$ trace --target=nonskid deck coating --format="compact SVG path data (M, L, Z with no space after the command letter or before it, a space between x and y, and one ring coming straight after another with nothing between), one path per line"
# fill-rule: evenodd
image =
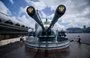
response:
M14 49L14 50L3 55L2 57L0 55L0 58L86 58L90 58L90 45L84 44L80 44L76 42L71 42L69 48L65 49L63 49L63 51L58 49L52 50L48 51L50 50L46 50L34 49L27 49L27 47L25 47L25 45L22 46L17 49ZM0 53L1 53L1 52L0 51Z

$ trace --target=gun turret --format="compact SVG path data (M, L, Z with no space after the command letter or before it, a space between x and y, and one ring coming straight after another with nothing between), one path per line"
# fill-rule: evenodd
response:
M51 27L55 26L54 25L58 20L65 12L66 11L66 7L63 5L59 5L56 10L54 17L48 29L47 30L48 32L51 28Z
M38 13L37 15L35 8L33 6L29 6L27 9L27 11L28 15L32 17L42 28L44 30L45 29L42 22L38 17Z
M50 25L46 30L45 27L44 27L42 22L38 16L38 15L34 7L33 6L29 6L27 9L27 12L29 16L30 16L42 27L43 31L47 32L48 31L51 29L61 16L65 13L66 9L67 8L63 5L59 5L56 10L55 14L52 21Z

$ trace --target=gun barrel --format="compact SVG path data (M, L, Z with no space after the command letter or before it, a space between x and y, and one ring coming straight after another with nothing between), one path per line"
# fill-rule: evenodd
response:
M32 17L42 28L44 30L45 29L43 25L42 20L41 22L37 15L35 8L33 6L29 6L27 9L27 11L28 15Z
M47 30L47 31L51 29L61 16L65 13L66 9L67 8L63 5L59 5L56 10L55 14L51 23L48 29Z

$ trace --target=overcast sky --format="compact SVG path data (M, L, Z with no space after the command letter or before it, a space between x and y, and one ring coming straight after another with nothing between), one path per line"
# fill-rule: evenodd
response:
M12 17L12 21L13 19L16 20L17 20L23 24L27 26L30 26L34 28L34 24L35 24L34 20L27 15L26 10L27 7L32 5L33 6L40 11L39 12L39 13L42 18L48 18L52 19L57 6L61 4L65 5L66 7L66 11L64 15L60 18L59 19L57 23L56 23L54 28L63 29L70 27L83 27L83 25L86 25L88 28L90 25L90 0L0 0L0 12L2 12Z

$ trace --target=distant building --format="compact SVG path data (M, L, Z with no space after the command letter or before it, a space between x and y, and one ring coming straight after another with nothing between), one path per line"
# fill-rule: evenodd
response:
M67 32L70 33L82 33L84 31L80 28L67 28Z
M84 32L86 33L90 33L90 27L87 27Z
M85 26L84 24L83 29L86 29L86 25Z
M86 25L83 25L83 31L85 34L86 30Z

